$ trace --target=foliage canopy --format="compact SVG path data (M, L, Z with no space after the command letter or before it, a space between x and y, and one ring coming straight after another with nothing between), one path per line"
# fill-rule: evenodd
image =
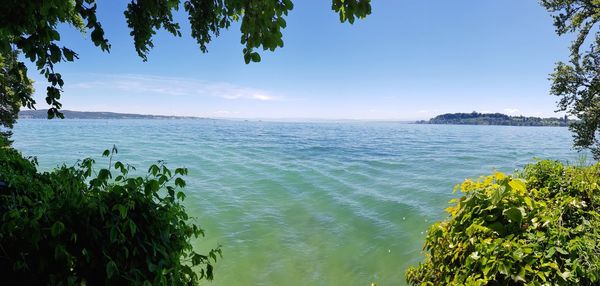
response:
M600 278L600 164L588 167L565 166L557 161L542 161L526 167L523 172L510 176L499 173L476 180L467 180L456 188L465 194L459 199L455 199L447 210L451 214L449 218L430 227L425 242L426 257L424 262L407 270L407 280L412 285L599 285Z
M241 42L244 46L243 55L246 63L260 61L260 55L255 49L272 50L283 46L282 31L286 26L285 18L293 8L293 0L132 0L127 6L125 14L136 51L143 60L147 60L148 51L154 46L152 39L158 29L163 29L176 36L181 36L180 24L174 21L173 12L183 8L187 14L191 29L191 36L196 39L202 52L207 52L207 44L223 30L230 28L233 23L240 22ZM97 5L96 0L38 0L34 1L4 0L0 6L0 55L6 57L17 51L36 64L38 71L43 74L49 83L46 94L46 101L50 106L48 113L49 118L62 117L60 98L64 82L60 73L55 71L55 65L60 62L71 62L78 58L76 52L59 44L61 36L57 26L67 24L84 33L90 33L91 41L103 51L109 51L111 46L96 15ZM352 23L358 18L363 18L371 13L370 0L332 0L332 10L339 14L340 21ZM34 107L35 103L31 98L25 96L20 99L28 102L27 107ZM18 63L17 67L20 74L26 75L27 71L22 63Z
M569 33L576 33L575 39L572 43L570 59L568 63L561 62L557 63L555 70L551 77L552 83L551 93L560 97L558 106L560 111L564 111L580 120L571 124L571 129L574 133L574 144L578 149L590 148L595 158L600 161L600 141L598 137L600 130L600 31L599 27L600 17L600 0L541 0L542 5L553 14L556 31L560 36Z
M112 160L117 148L106 150L103 155L108 157L109 166L98 170L94 168L94 159L85 159L72 168L64 166L51 172L39 173L35 162L23 158L20 153L11 148L0 148L0 213L0 272L3 282L9 285L197 285L200 279L213 279L213 264L222 251L216 248L203 255L194 251L190 240L204 235L203 230L191 222L181 203L185 196L181 189L186 185L182 177L187 174L187 169L179 168L172 171L162 162L150 167L146 176L138 177L128 175L134 168L121 162Z

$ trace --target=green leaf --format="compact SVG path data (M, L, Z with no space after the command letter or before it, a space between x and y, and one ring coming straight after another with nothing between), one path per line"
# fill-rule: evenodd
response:
M111 260L106 265L106 272L107 276L109 279L113 277L116 274L114 273L118 273L118 269L116 264L115 262Z
M155 176L160 172L160 168L156 165L154 164L149 167L149 171L148 172L154 176Z
M518 282L526 282L525 278L525 268L521 268L518 275L513 275L512 277L513 281Z
M113 207L113 211L115 209L117 209L119 213L121 218L123 219L127 217L128 210L127 207L121 204L118 204Z
M104 181L109 179L112 178L111 172L107 169L101 169L98 174L98 179Z
M564 249L560 247L554 247L554 248L556 251L557 252L564 255L568 255L570 253Z
M137 230L137 227L134 221L130 220L129 221L128 223L129 227L131 236L134 236Z
M251 60L254 62L259 62L261 61L261 57L259 53L255 52L251 54Z
M184 181L183 179L178 177L178 178L175 179L175 185L179 187L184 188L186 185L185 179Z
M510 274L510 266L505 263L501 262L499 262L498 267L498 269L501 274L508 275Z
M54 258L58 260L61 260L68 257L69 254L68 253L66 250L65 246L61 244L60 244L56 246L54 250Z
M73 61L76 57L77 59L77 54L73 51L65 47L62 48L63 54L64 56L67 61Z
M521 192L521 193L526 191L526 184L524 180L520 179L516 178L518 179L513 179L508 183L513 190L516 191Z
M62 54L60 48L54 44L52 44L49 46L50 54L50 59L53 63L57 63L60 61Z
M53 237L57 237L59 235L64 231L65 227L63 223L59 221L58 221L54 223L51 228L51 234Z
M188 173L188 172L187 168L176 168L175 170L175 174L178 174L184 176L182 175L187 175Z
M525 203L529 208L533 208L533 202L531 198L529 197L524 197L523 199Z
M505 186L499 186L501 187L497 187L493 192L491 198L491 202L493 205L497 205L504 197L507 192Z
M509 220L518 224L520 224L522 221L525 214L523 209L521 208L513 207L503 211L503 215L509 219Z
M118 238L119 235L118 230L116 226L112 226L110 232L110 241L114 243L115 242L117 242Z
M550 258L555 254L556 250L556 248L554 247L552 247L547 250L545 258Z

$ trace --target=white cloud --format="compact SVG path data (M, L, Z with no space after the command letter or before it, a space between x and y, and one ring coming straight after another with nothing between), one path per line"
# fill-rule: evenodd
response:
M236 111L220 110L216 110L218 111L209 112L210 115L219 116L224 116L237 115L240 113Z
M439 109L423 109L421 110L417 110L417 113L423 115L432 115L442 113Z
M505 113L513 115L511 114L514 114L519 113L520 111L519 109L513 108L505 108L504 111Z
M240 99L266 101L279 100L280 98L264 90L222 82L211 82L186 78L169 77L146 75L126 74L120 75L94 75L98 79L94 81L71 83L67 83L65 89L87 89L110 90L123 91L129 93L136 93L153 94L174 96L189 95L208 96L217 97L230 100L236 100Z

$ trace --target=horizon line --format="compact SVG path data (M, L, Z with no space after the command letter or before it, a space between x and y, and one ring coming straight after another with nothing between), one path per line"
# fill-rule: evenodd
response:
M137 113L129 112L105 111L76 110L64 109L58 111L65 112L98 113L109 113L119 115L132 115L145 116L168 117L195 119L207 119L230 120L234 121L241 120L281 121L352 121L375 122L415 122L425 120L429 120L439 115L448 114L467 113L465 114L476 112L482 114L504 114L513 117L527 117L550 118L561 118L565 116L558 115L554 117L547 117L532 115L523 115L525 114L515 115L498 112L481 112L477 111L465 112L446 112L438 114L428 118L409 119L393 118L330 118L308 117L225 117L221 116L215 117L211 116L162 114ZM27 109L25 110L20 110L19 113L26 112L44 112L49 109Z

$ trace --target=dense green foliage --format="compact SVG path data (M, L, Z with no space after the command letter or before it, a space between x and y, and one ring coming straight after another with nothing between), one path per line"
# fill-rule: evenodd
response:
M600 285L600 164L588 167L565 166L556 161L542 161L526 167L523 171L509 177L501 173L475 180L467 180L456 188L464 194L460 199L453 200L447 210L450 214L449 218L430 227L425 242L426 257L424 262L407 270L407 280L412 285Z
M419 124L449 124L472 125L499 125L522 126L566 126L573 123L572 120L556 118L543 118L535 117L511 116L499 113L481 113L473 112L471 113L452 113L439 115L427 121L418 121Z
M181 36L179 23L174 21L173 12L183 8L187 14L191 29L191 36L196 39L202 52L206 52L208 43L224 29L228 29L234 22L240 22L241 42L244 46L243 55L246 63L260 61L260 54L254 49L273 50L283 46L282 31L286 26L285 18L293 8L292 0L184 0L134 0L127 5L125 14L136 51L143 60L147 59L148 52L154 45L152 38L161 27L175 36ZM61 108L60 97L64 82L60 74L53 69L58 62L73 61L79 57L74 51L64 46L60 46L60 33L58 27L62 24L67 24L84 33L90 32L91 41L104 51L109 51L111 47L105 36L102 26L96 15L97 4L95 0L43 0L26 1L18 0L4 0L0 6L0 55L5 57L19 50L28 59L36 64L37 69L45 76L48 82L46 101L52 107L48 109L48 118L63 117L59 110ZM358 18L362 18L371 13L370 0L332 0L332 10L339 14L341 22L353 22ZM19 62L18 72L26 76L26 67ZM31 97L21 97L21 100L26 100ZM36 103L30 100L31 107Z
M576 33L576 37L571 46L571 54L569 63L559 62L552 76L552 83L551 93L559 97L559 111L564 111L580 120L570 126L575 138L574 145L580 149L587 148L591 149L595 159L600 159L600 141L597 137L600 132L600 12L600 0L541 0L542 5L553 14L557 33L561 35L572 33Z
M11 134L11 129L16 121L21 106L31 107L34 102L32 98L33 91L32 82L27 78L26 69L22 63L18 63L16 52L11 52L5 55L0 53L0 146L4 146L9 142L9 138Z
M460 187L464 195L449 208L450 218L431 227L426 238L425 247L427 254L424 262L407 270L407 280L412 285L600 285L600 169L600 164L589 167L567 167L557 162L543 161L526 167L523 172L509 177L499 173L476 181L467 180ZM552 76L551 93L559 97L559 111L564 111L578 120L543 119L507 116L500 114L449 114L436 117L425 123L525 125L544 124L568 125L574 133L574 146L580 149L590 148L596 160L600 159L600 96L600 0L540 0L541 4L554 16L556 31L559 35L575 33L576 37L571 46L571 55L569 63L559 62Z
M114 162L112 157L116 149L104 153L109 163L108 168L96 170L92 159L85 159L74 167L62 167L50 172L38 173L35 161L26 160L12 148L0 148L0 181L8 186L0 188L0 272L4 285L196 285L200 279L213 277L212 264L220 253L220 249L211 250L206 256L193 251L190 239L203 236L203 231L192 223L180 202L186 197L181 190L186 182L180 177L187 174L187 170L181 167L172 171L161 162L150 167L145 177L133 177L128 175L133 168L121 162Z

